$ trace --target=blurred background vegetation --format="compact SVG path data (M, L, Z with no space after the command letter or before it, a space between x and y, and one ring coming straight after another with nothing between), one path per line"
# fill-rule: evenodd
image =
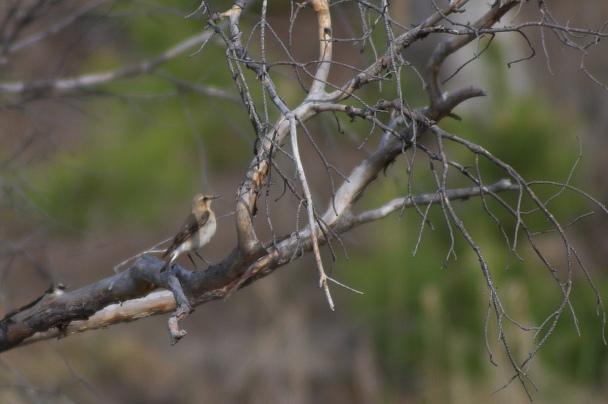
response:
M429 218L435 227L421 229L420 216L412 210L354 230L344 236L348 256L339 252L331 274L364 295L334 288L337 312L328 311L311 257L299 260L234 295L230 300L203 305L185 321L189 336L171 348L163 316L17 349L0 355L0 402L401 402L458 403L527 401L524 391L516 382L494 394L513 374L494 329L490 325L487 343L499 367L491 365L483 333L489 298L477 258L460 237L455 240L456 259L446 261L451 239L441 210L432 208ZM83 96L68 98L44 97L0 110L0 243L0 312L4 313L36 299L53 281L74 289L112 275L116 264L172 236L186 213L193 194L206 191L223 195L214 208L221 217L216 238L203 252L206 258L217 263L234 248L233 197L250 161L255 138L227 68L224 45L213 39L197 56L174 58L152 75L120 80ZM560 56L551 59L552 76L542 55L507 69L507 63L530 51L515 35L495 38L490 50L453 80L455 86L478 83L489 93L486 98L467 102L456 111L463 119L441 122L441 128L479 144L516 168L527 179L565 182L582 152L570 182L604 203L608 200L605 154L608 123L608 94L578 71L578 61L556 43L550 50ZM199 5L195 1L111 2L89 24L79 23L2 65L2 81L40 79L111 70L151 57L204 29L204 19L183 19ZM540 392L534 396L540 402L603 402L608 394L608 351L602 340L602 324L591 289L581 271L577 271L572 299L582 335L578 335L571 315L565 314L529 371ZM494 222L482 212L481 201L473 199L455 204L468 229L484 250L507 310L523 326L537 326L559 306L560 294L546 270L524 243L506 271L507 247ZM380 134L364 123L339 117L341 133L333 116L311 122L312 133L329 160L345 173L378 142ZM599 213L568 228L602 296L608 296L606 218ZM405 163L399 160L367 192L364 203L369 207L405 193ZM267 198L278 235L294 231L293 203L277 183ZM595 209L584 197L568 190L548 205L563 224ZM575 25L595 27L606 19L589 7L574 8L566 1L556 1L552 9ZM331 194L323 168L310 145L303 145L317 200L323 204ZM290 107L305 96L283 67L270 70ZM409 26L432 12L426 1L403 1L394 8L408 17L394 17ZM534 333L511 328L506 330L519 361L534 347ZM426 100L419 78L412 72L401 78L410 107L423 106ZM336 59L366 66L374 57L369 48L360 54L351 44L336 44ZM427 162L421 159L414 173L414 191L422 193L435 190ZM270 8L269 24L282 36L286 35L290 5L284 4ZM432 48L423 40L405 57L421 70ZM316 45L294 35L300 60L315 59ZM588 57L587 63L607 84L608 59ZM467 150L449 144L450 157L464 164L476 163ZM255 2L242 19L245 33L256 23L260 2ZM337 36L348 37L349 13L334 16ZM554 261L565 261L559 244L548 235L545 247ZM226 92L214 97L179 84L176 80ZM487 184L505 177L494 166L482 166ZM262 239L271 237L263 213L256 222ZM515 226L505 211L495 210L507 228ZM555 187L535 188L545 199L556 192ZM303 12L299 29L305 31L312 15ZM45 25L62 11L51 7ZM362 96L374 97L379 90L370 86ZM456 59L449 64L453 70L464 61Z

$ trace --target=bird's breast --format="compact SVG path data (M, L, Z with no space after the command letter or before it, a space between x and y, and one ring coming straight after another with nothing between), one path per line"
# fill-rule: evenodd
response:
M193 250L198 249L207 244L216 231L216 221L211 218L195 235L193 242Z

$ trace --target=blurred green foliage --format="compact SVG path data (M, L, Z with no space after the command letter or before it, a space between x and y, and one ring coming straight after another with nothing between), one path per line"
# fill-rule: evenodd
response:
M202 54L190 58L184 54L162 65L158 73L113 82L103 88L104 94L119 97L103 97L95 101L98 106L87 111L91 118L86 132L69 151L59 150L49 161L30 167L33 189L30 198L52 217L62 223L81 229L137 225L150 229L157 226L168 206L176 200L175 195L189 195L195 190L203 191L214 185L201 178L201 168L213 167L214 171L229 170L243 157L251 154L253 136L247 132L243 141L233 141L249 124L246 113L235 107L234 101L202 94L166 79L167 76L206 87L233 88L232 80L228 72L223 48L210 43ZM184 20L182 15L163 15L127 20L125 41L130 43L128 49L137 49L140 54L128 61L120 50L104 49L94 53L91 60L85 61L84 67L95 72L104 71L109 66L119 66L154 57L188 37L197 34L205 26L201 20ZM217 61L213 63L201 63L201 59ZM236 133L225 137L231 129ZM163 30L158 30L161 19ZM231 147L224 146L231 141Z

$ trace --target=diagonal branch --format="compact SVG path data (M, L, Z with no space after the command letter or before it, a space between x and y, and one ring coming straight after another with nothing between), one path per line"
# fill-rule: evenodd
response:
M168 270L162 277L159 272L164 262L145 254L125 271L82 288L69 292L54 290L44 295L33 304L22 309L8 314L0 322L0 352L45 339L62 338L77 333L104 328L110 325L133 321L150 316L168 313L176 309L175 295L169 291L149 292L159 287L167 287ZM226 298L235 285L222 265L211 266L206 272L192 272L175 264L172 269L174 275L180 283L192 308L213 300ZM291 262L297 249L308 252L315 248L309 226L297 234L293 234L283 240L260 258L252 260L246 276L238 280L237 289L245 286L272 273L277 269ZM354 216L347 212L332 226L335 237L353 228L382 218L403 207L409 208L419 204L440 204L436 194L427 194L397 199L380 208ZM501 192L513 190L513 185L504 180L481 189L477 187L450 190L445 194L448 199L467 199L483 192ZM318 245L324 245L328 240L324 238L317 238Z
M130 66L107 72L88 74L76 77L59 79L54 79L26 82L0 83L0 93L12 95L20 95L31 92L40 93L52 92L55 93L68 93L74 91L82 90L98 86L122 79L138 76L140 74L153 72L159 65L184 53L188 50L209 40L213 34L209 32L204 32L187 39L175 46L168 49L154 58L136 63Z

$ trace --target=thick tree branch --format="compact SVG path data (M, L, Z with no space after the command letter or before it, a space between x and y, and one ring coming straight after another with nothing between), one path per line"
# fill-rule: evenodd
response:
M164 262L149 255L142 256L126 271L71 292L56 290L43 296L34 305L6 315L0 322L0 352L44 339L61 338L77 333L106 327L113 324L132 321L149 316L167 313L176 309L176 300L172 292L150 292L159 287L169 288L169 277L173 276L179 281L190 305L194 307L210 301L227 297L229 292L250 284L292 261L298 250L309 252L313 250L315 244L320 245L327 243L327 239L321 237L314 241L309 226L298 233L290 235L256 259L240 260L233 256L230 263L225 262L211 267L205 272L192 272L175 264L162 274L158 273ZM408 198L400 198L392 201L380 208L353 216L347 211L331 226L336 236L363 224L378 220L397 210L420 204L438 204L440 200L435 193ZM447 193L447 199L466 199L479 195L483 192L500 192L513 190L514 186L504 180L481 189L476 187L453 190ZM238 266L245 275L235 281L225 269ZM185 334L176 329L171 338L174 342Z

